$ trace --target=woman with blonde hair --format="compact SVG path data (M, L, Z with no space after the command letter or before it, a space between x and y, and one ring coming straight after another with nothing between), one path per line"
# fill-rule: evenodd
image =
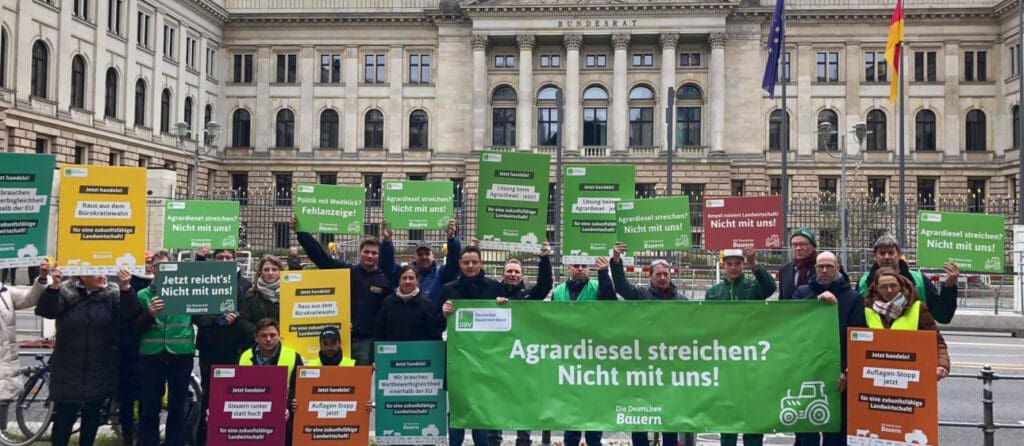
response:
M931 330L936 332L938 357L937 362L937 375L940 380L948 376L950 368L950 360L946 343L937 328L936 323L925 303L920 301L914 284L894 268L885 267L877 270L874 281L870 286L865 297L865 317L869 328L903 330Z

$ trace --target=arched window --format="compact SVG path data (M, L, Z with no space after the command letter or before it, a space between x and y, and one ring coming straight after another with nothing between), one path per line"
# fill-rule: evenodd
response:
M112 67L107 69L105 80L105 100L104 115L107 117L116 118L117 114L117 104L118 76L116 70Z
M870 133L865 136L866 150L871 151L885 151L887 148L887 125L885 113L881 110L872 110L867 114L866 123L867 129Z
M213 121L213 109L212 104L207 104L204 109L204 119L203 124L204 144L208 145L212 144L213 140L213 135L206 134L206 128L209 123Z
M585 88L583 96L583 146L607 146L607 127L608 119L607 115L608 105L608 93L603 87L597 86Z
M161 106L160 131L167 134L170 130L171 110L171 93L169 89L165 88L161 94Z
M502 85L494 89L492 96L492 146L512 146L516 145L516 135L515 131L516 123L516 115L517 95L515 90L511 87L507 85Z
M826 146L822 138L816 138L818 141L818 151L825 151L831 149L838 150L838 133L841 131L838 126L838 116L835 111L825 109L818 113L818 125L817 129L821 129L820 125L823 123L828 123L831 125L830 130L831 133L828 137Z
M183 121L188 127L189 131L187 135L188 139L192 137L192 131L194 127L192 109L193 111L193 101L191 97L186 97L184 102Z
M966 142L965 151L983 151L987 150L986 145L986 118L984 112L975 109L968 112L966 118Z
M544 87L538 92L537 99L537 146L557 146L560 130L559 117L559 112L556 101L559 94L559 87L549 85Z
M374 109L367 112L365 116L364 131L364 148L383 148L384 122L384 118L382 112Z
M409 149L428 149L428 144L429 119L425 111L420 110L415 110L410 114L409 121Z
M294 147L294 125L295 127L294 113L289 109L283 109L277 112L275 130L275 147L282 148L289 148Z
M338 112L332 109L326 109L321 113L320 120L320 148L338 148L339 138L339 116Z
M48 74L49 52L47 47L41 40L37 40L34 44L32 50L31 85L30 92L32 96L43 98L47 98L48 88Z
M135 86L134 124L137 126L145 126L146 106L146 85L144 79L138 79Z
M86 70L84 58L80 55L75 55L72 60L71 89L71 107L82 109L85 103L85 82Z
M785 112L780 109L776 109L771 114L769 120L769 151L781 151L783 147L789 148L790 118L788 112Z
M1020 148L1020 109L1019 105L1014 105L1012 109L1012 148Z
M251 147L250 136L250 113L245 109L240 108L235 111L232 116L232 147Z
M8 36L6 30L0 27L0 87L6 87L7 57Z
M654 92L650 87L641 85L633 88L629 94L630 107L629 110L629 146L634 147L652 147L654 144L653 138L654 132L653 128L654 96Z
M915 151L936 151L936 118L934 113L929 110L922 110L917 113L915 117Z
M685 84L676 92L676 146L682 147L687 146L701 146L701 128L703 97L700 89L696 85L690 84Z

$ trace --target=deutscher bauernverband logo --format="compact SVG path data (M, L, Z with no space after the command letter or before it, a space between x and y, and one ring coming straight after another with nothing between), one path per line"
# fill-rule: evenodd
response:
M511 330L511 310L500 308L489 308L485 309L481 308L460 309L456 311L456 331L483 332L506 332Z

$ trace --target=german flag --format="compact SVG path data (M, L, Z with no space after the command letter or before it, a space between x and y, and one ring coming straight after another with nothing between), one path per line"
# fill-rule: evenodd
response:
M902 45L904 41L904 28L905 22L904 18L903 1L898 0L890 23L889 33L885 51L885 58L887 63L891 68L892 75L890 93L890 102L896 102L899 91L899 77L901 74L900 60L901 62Z

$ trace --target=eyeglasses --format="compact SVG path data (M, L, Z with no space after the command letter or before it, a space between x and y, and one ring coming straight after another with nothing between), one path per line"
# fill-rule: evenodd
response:
M836 266L835 265L827 264L821 264L819 265L815 265L815 268L821 270L831 270L836 268Z

